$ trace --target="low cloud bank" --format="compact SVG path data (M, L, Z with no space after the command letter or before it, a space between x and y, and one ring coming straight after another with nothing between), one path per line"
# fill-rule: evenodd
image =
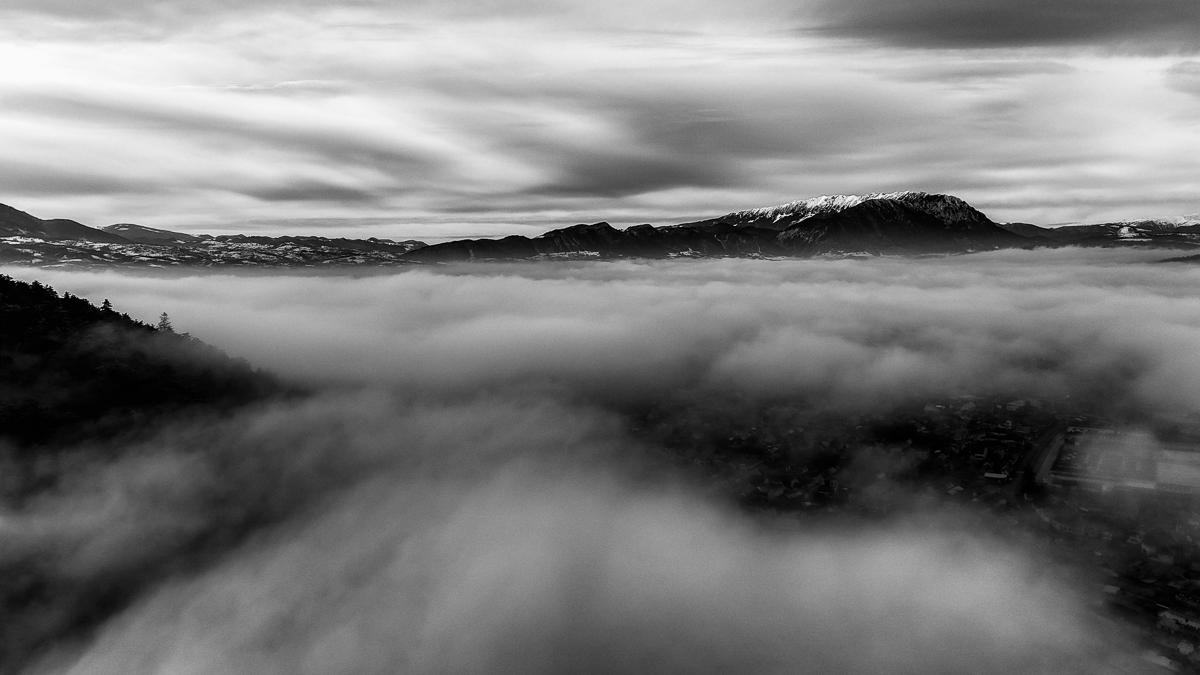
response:
M1192 290L1200 280L1200 268L1148 264L1158 253L1065 250L1003 253L931 260L626 263L421 269L383 276L227 276L152 278L114 273L13 269L15 277L34 278L99 302L107 296L123 311L148 319L168 310L177 327L261 366L312 384L372 384L440 395L536 384L622 400L687 386L735 389L767 395L806 396L823 405L876 405L908 398L996 390L1020 390L1023 395L1073 396L1120 413L1200 409L1200 299Z
M26 673L310 673L959 672L1048 673L1129 670L1121 640L1087 619L1078 596L1046 574L1045 560L961 527L762 529L685 481L639 463L643 442L628 436L618 410L683 389L744 400L790 396L843 412L980 390L1070 396L1128 416L1200 408L1200 269L1150 264L1156 253L1057 250L1008 252L945 259L845 261L715 261L451 267L375 276L148 276L63 270L5 269L150 320L166 310L176 327L316 389L309 399L269 405L215 424L176 426L119 453L84 448L63 461L55 488L4 514L0 564L36 570L59 589L18 611L30 635L116 587L120 610L71 644L16 640L42 658Z

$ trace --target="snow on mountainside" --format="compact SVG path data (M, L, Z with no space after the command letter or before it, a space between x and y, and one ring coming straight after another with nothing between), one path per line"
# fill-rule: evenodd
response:
M774 222L790 216L799 215L806 216L821 213L840 211L859 204L869 199L885 197L885 194L872 194L867 196L849 195L824 195L804 200L799 200L772 207L762 207L736 212L730 215L746 219L770 218Z
M1069 222L1047 226L1042 229L1051 229L1055 230L1072 228L1093 227L1108 227L1112 228L1129 227L1139 227L1160 230L1167 230L1200 226L1200 213L1189 214L1171 217L1143 218L1133 218L1120 220L1086 221Z
M946 255L1020 247L1064 246L1143 247L1200 249L1200 214L1167 219L1045 228L1026 223L996 223L962 199L948 194L907 191L861 195L827 195L770 207L749 209L706 220L657 227L646 223L621 230L603 222L558 228L533 238L516 235L495 239L462 239L426 247L422 242L300 236L192 235L125 223L97 230L69 220L44 220L0 204L0 264L171 266L378 266L480 260L538 260L612 258L732 257L797 257L863 255Z
M1135 219L1119 221L1110 224L1121 226L1131 226L1149 228L1170 230L1171 229L1191 227L1200 225L1200 214L1192 214L1171 218Z
M114 233L136 243L157 244L186 243L200 241L202 237L177 232L127 223L120 223L101 228L107 232Z
M776 206L752 209L731 213L717 220L743 225L780 229L817 215L841 212L871 201L899 203L938 219L947 225L990 223L987 217L960 198L949 195L912 191L876 193L864 195L826 195Z

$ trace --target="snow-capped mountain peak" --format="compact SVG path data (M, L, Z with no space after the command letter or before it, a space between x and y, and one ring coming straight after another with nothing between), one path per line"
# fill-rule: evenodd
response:
M986 220L985 216L961 199L950 195L911 191L902 191L887 193L873 193L865 195L824 195L808 199L794 201L783 205L746 210L730 214L730 218L741 221L767 221L775 223L785 219L798 220L825 213L838 212L875 200L898 202L939 219L949 225L965 222L971 223Z

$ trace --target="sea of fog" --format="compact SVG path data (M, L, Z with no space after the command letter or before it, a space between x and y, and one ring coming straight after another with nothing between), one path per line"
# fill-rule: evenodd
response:
M1066 398L1103 414L1130 419L1200 410L1200 266L1156 263L1162 252L1059 249L923 259L547 263L404 268L386 273L223 273L4 268L0 272L84 297L152 323L166 311L175 327L308 388L311 396L253 408L220 423L179 424L132 448L71 466L58 488L2 520L5 555L38 553L78 579L137 575L147 560L197 556L151 585L94 635L52 651L30 674L723 673L1097 673L1133 669L1123 638L1094 617L1070 585L1047 573L1039 553L959 528L769 529L683 480L634 478L639 444L619 418L621 409L684 390L745 399L796 397L832 410L858 411L964 393L1005 392ZM180 550L191 532L247 522L245 514L269 514L268 525L213 551Z

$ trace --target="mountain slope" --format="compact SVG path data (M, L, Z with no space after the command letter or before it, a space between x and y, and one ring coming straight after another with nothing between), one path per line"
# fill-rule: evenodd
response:
M777 238L794 256L844 252L907 254L957 253L1028 245L1026 239L1001 228L973 209L967 212L938 208L941 204L935 201L917 202L895 199L869 199L836 211L830 210L803 217L779 233Z
M74 240L104 243L129 243L131 242L118 234L89 227L75 221L62 219L43 220L4 204L0 204L0 237L18 236L54 240Z
M1000 226L1004 229L1033 240L1051 242L1058 245L1111 247L1116 246L1150 246L1155 247L1192 249L1200 247L1200 224L1186 218L1176 221L1158 220L1125 221L1106 223L1068 225L1046 228L1024 223L1007 223Z
M678 256L801 256L860 253L908 255L963 252L1030 245L1029 240L1000 228L980 212L956 197L915 192L875 195L821 197L768 208L737 212L718 218L665 227L639 225L621 231L606 223L574 226L551 231L534 238L514 236L496 240L461 240L434 245L406 254L407 259L433 262L550 257L639 257L656 258Z
M722 223L698 226L656 227L646 224L619 230L604 222L592 224L581 224L551 231L537 237L510 236L499 239L458 240L417 249L405 255L405 259L423 262L443 262L551 258L661 258L679 256L715 256L786 255L786 250L775 241L776 232L746 228L736 228Z
M177 232L127 223L120 223L101 228L106 232L117 235L129 241L146 244L161 244L165 245L190 243L200 241L202 237Z
M332 267L402 265L412 262L401 259L404 254L426 244L413 240L399 242L378 238L356 239L303 236L194 235L126 223L111 225L101 230L67 220L44 220L0 203L0 264L158 267L175 266Z
M195 407L218 409L248 402L276 389L273 379L191 337L154 328L69 294L60 297L53 289L37 283L28 284L0 275L0 443L12 444L19 452L126 433L156 416Z
M916 211L935 218L949 226L960 226L967 229L976 226L995 225L986 216L961 199L950 195L910 191L890 193L878 193L866 195L844 195L822 196L804 200L800 200L777 206L753 209L731 213L714 219L682 224L691 226L721 222L740 227L750 226L779 231L785 230L808 218L823 215L840 213L865 204L869 206L876 202L903 205Z

